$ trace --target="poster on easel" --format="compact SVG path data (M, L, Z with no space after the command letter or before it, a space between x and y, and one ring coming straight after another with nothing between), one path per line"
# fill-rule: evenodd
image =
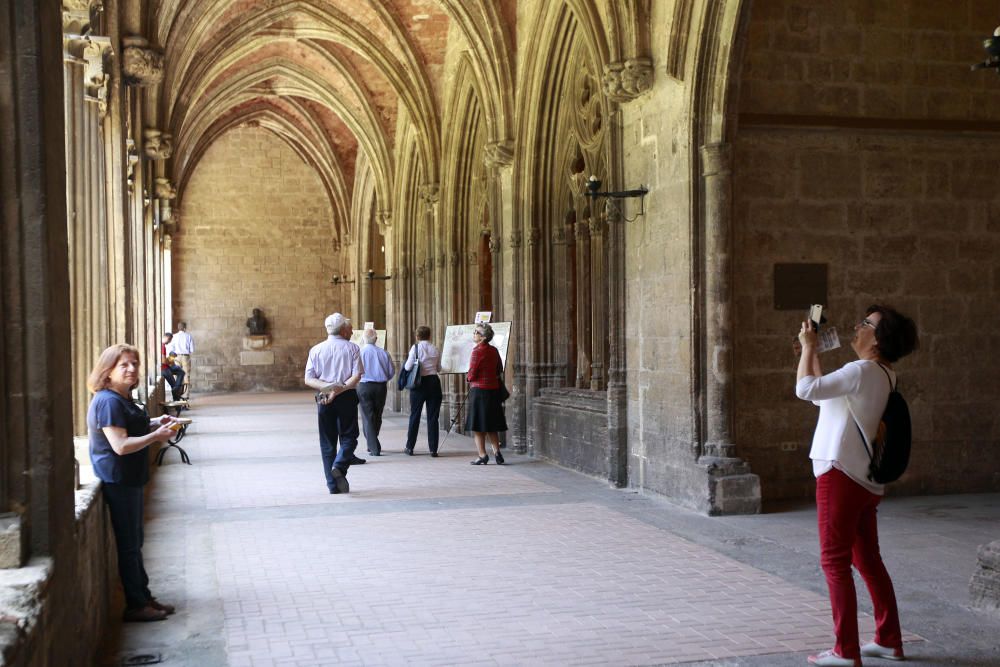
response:
M477 324L447 325L441 350L440 374L468 373L472 351L475 345L472 334ZM489 343L499 351L502 362L505 368L512 325L512 322L497 322L490 325L493 329L495 335Z
M365 342L363 338L364 331L354 330L353 331L350 341L360 347L364 346ZM377 330L376 331L377 336L376 345L385 350L386 340L386 330Z

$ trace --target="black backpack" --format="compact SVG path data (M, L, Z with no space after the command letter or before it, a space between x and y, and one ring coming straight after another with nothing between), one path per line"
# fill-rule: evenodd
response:
M870 444L859 424L855 421L870 459L868 479L880 484L886 484L897 480L905 471L909 461L911 448L911 423L908 405L893 383L887 370L879 363L880 368L884 371L890 384L890 393L874 441Z

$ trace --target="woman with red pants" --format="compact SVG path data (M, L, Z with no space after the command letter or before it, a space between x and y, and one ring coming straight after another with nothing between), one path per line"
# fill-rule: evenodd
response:
M823 667L861 667L861 656L900 660L904 658L898 612L893 585L881 558L878 541L876 509L884 493L884 486L868 479L869 456L858 427L868 434L876 433L891 390L897 381L891 364L913 351L918 343L915 322L887 306L872 305L855 328L855 336L851 344L859 359L825 376L821 371L817 348L817 335L808 322L803 322L798 336L802 349L797 372L796 395L821 407L810 453L817 482L816 498L822 569L826 575L837 643L831 650L809 657L809 663ZM872 599L876 623L875 638L863 646L859 645L856 596L851 564L861 573Z

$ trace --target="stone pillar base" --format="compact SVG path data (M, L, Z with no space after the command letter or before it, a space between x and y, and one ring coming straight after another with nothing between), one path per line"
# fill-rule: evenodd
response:
M705 455L699 458L698 464L704 471L707 477L707 512L709 516L757 514L761 512L761 493L759 476L750 472L750 466L740 458Z
M1000 540L979 547L977 567L970 581L970 597L972 606L982 610L1000 614Z

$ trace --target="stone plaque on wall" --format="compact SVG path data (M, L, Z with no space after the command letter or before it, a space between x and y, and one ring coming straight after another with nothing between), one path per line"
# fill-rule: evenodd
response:
M779 310L804 310L813 304L827 304L827 276L828 264L792 263L776 263L774 267L774 309Z
M242 366L255 365L274 365L274 352L270 350L243 350L240 355L240 362Z

